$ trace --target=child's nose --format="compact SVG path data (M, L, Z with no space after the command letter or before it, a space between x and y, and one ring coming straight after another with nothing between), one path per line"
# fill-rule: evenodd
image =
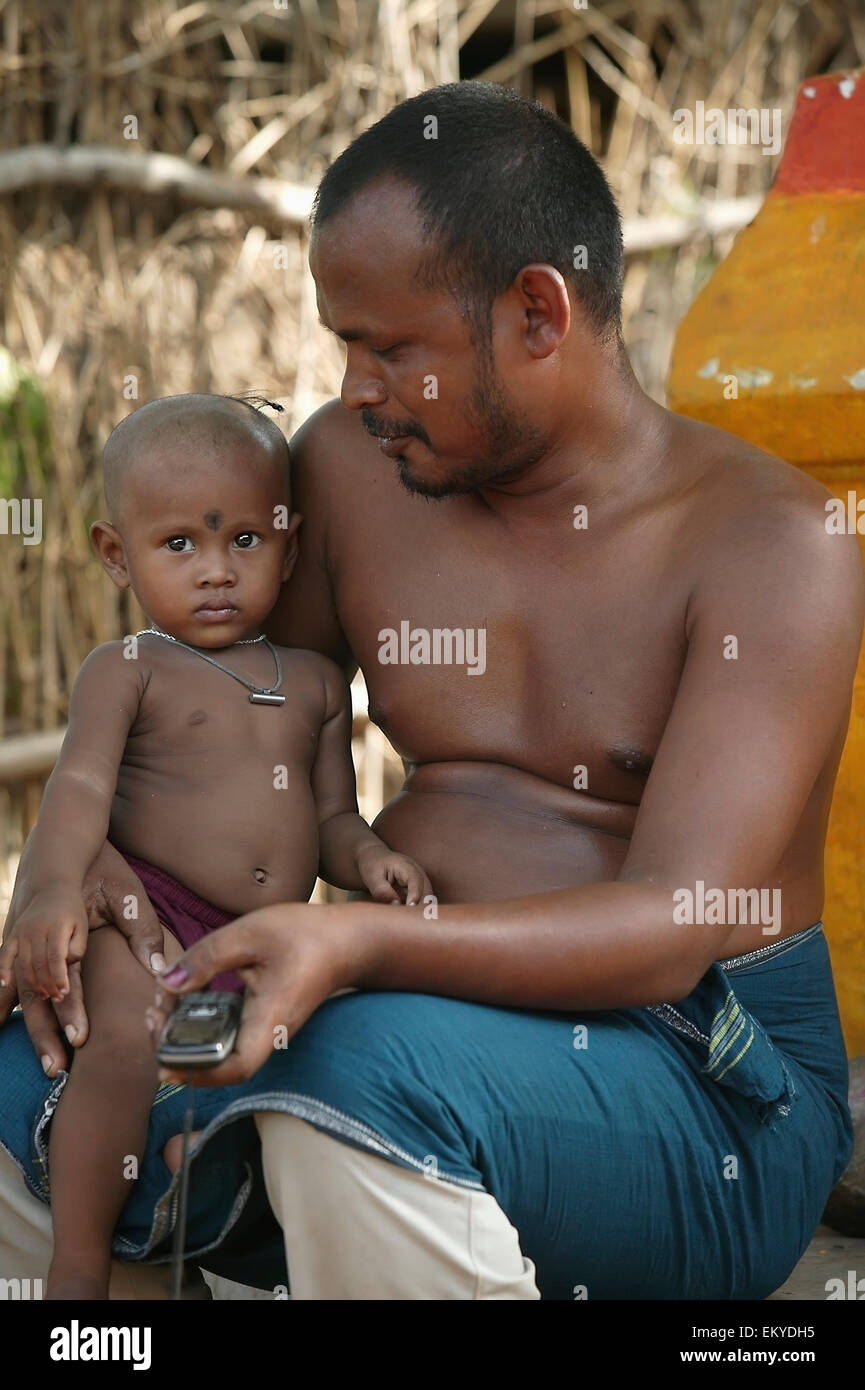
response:
M236 583L236 572L230 556L225 552L215 551L203 554L199 574L199 583L219 586Z

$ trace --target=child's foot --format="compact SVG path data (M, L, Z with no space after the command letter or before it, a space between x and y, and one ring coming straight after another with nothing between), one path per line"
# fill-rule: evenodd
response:
M174 1174L180 1169L182 1161L183 1141L183 1134L177 1134L168 1140L163 1149L163 1159L170 1172ZM201 1131L194 1131L190 1135L189 1144L190 1150L200 1135Z
M55 1257L49 1269L45 1295L45 1300L107 1300L109 1296L110 1261L95 1255L91 1259Z
M45 1296L45 1300L85 1301L108 1300L108 1288L102 1280L84 1275L73 1275L55 1278L49 1275Z

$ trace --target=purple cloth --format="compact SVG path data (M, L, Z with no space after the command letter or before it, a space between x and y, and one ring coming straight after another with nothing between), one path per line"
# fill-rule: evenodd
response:
M235 915L224 911L207 902L163 870L131 855L124 853L124 857L142 882L159 920L186 949L215 930L235 920ZM214 977L209 986L211 990L244 993L245 984L236 972L225 972Z

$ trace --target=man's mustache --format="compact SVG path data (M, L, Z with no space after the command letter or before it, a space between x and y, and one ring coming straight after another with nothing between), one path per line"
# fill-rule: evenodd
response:
M364 408L361 413L362 422L366 431L377 438L385 438L416 437L428 446L431 442L425 430L419 425L413 422L398 422L383 419L374 415Z

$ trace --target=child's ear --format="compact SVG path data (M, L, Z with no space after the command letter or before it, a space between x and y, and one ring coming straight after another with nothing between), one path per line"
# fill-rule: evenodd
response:
M109 522L97 521L90 526L90 540L103 567L114 583L120 588L130 587L131 582L126 559L124 543L118 531Z
M302 515L296 512L291 515L286 531L287 542L281 577L283 584L288 580L294 568L297 559L299 542L298 537L298 532L302 522Z

